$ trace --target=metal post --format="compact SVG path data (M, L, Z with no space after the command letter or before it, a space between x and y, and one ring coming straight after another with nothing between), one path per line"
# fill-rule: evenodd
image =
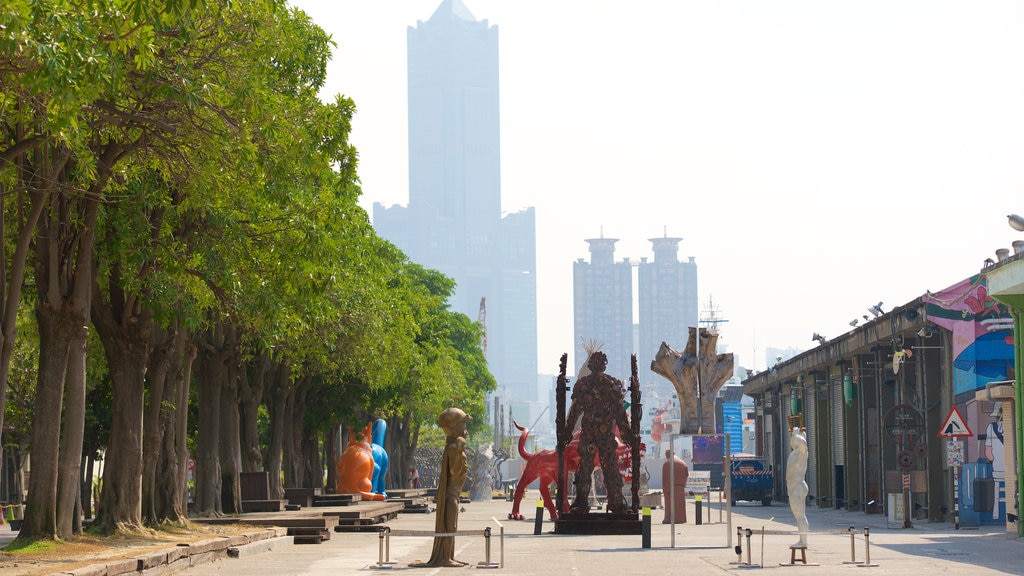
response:
M702 525L702 495L698 493L695 497L695 525Z
M651 508L646 506L642 508L642 548L647 549L651 548Z
M544 512L544 502L541 500L537 500L536 505L536 511L534 531L534 535L541 535L542 533L543 518Z
M750 528L745 529L745 533L747 545L747 565L751 564L751 546L750 542L752 531ZM763 549L762 550L762 558L763 556ZM763 543L761 547L763 548Z
M385 530L381 530L379 533L379 544L378 565L381 566L385 565L384 547L385 541Z
M955 530L959 530L960 527L959 522L959 503L958 499L959 493L959 466L953 466L953 480L954 502L954 526Z
M863 564L858 564L859 567L876 567L879 565L870 563L870 550L869 531L869 527L865 527L863 531L865 542L865 560Z
M489 526L484 529L483 533L485 540L485 560L477 564L477 568L497 568L501 567L501 564L491 562L491 529ZM503 533L503 525L501 528Z
M737 526L736 532L737 538L737 544L734 549L737 554L737 563L742 563L742 535L743 531L742 527Z
M843 563L846 564L860 564L860 562L856 561L855 554L855 526L850 526L847 530L850 537L851 557L850 561Z

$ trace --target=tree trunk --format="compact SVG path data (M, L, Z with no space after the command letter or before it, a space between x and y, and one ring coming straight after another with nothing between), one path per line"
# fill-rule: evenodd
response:
M111 378L114 407L110 438L105 461L98 523L108 532L121 529L132 530L142 527L142 494L143 450L142 444L144 399L144 379L148 354L145 346L128 346L123 349L118 346L108 347L107 359ZM146 337L135 342L149 341Z
M166 420L162 407L165 400L165 392L170 386L166 383L174 356L174 346L177 334L154 326L152 333L152 344L147 365L148 398L144 410L144 421L142 445L143 466L142 487L142 518L151 525L159 525L162 520L162 503L158 501L157 478L157 462L161 460L164 434L168 433L165 428Z
M275 499L283 498L284 493L281 479L283 471L283 457L285 438L287 429L285 416L294 384L291 380L290 370L288 364L278 364L268 392L268 402L270 437L267 452L266 465L270 479L270 498Z
M144 518L151 524L158 525L166 521L181 522L186 518L181 499L181 487L178 483L178 465L176 442L177 427L176 420L180 412L175 405L179 400L179 391L185 347L189 345L186 330L177 328L168 331L157 329L154 333L154 347L150 357L149 379L150 384L149 403L146 409L144 444L143 509ZM176 407L170 410L167 406Z
M303 487L312 488L323 488L323 482L324 474L323 465L320 456L320 447L319 434L308 426L303 426L304 433L301 446L302 450Z
M188 492L187 481L190 464L194 462L190 457L187 445L187 420L192 367L197 354L197 349L191 342L186 342L187 353L181 375L177 380L176 415L176 421L177 431L175 437L175 448L177 467L177 476L176 481L179 497L178 506L187 517L188 511Z
M19 539L57 539L56 506L60 423L65 371L71 337L58 310L37 302L37 318L39 327L40 353L36 395L32 425L32 460L24 518Z
M341 424L334 424L326 436L324 450L327 470L326 479L326 492L332 492L338 481L337 470L337 463L341 453L340 434Z
M220 387L221 396L220 407L220 432L218 441L220 458L222 511L227 514L236 514L241 512L240 476L241 466L241 454L239 424L239 412L237 374L237 365L225 366L224 379Z
M219 356L209 351L200 353L196 367L197 375L199 415L195 481L195 499L196 515L203 517L219 515L221 511L221 476L218 439L220 435L221 397L220 385L222 381L223 367L220 363Z
M17 157L19 188L29 191L26 196L30 201L30 207L18 212L24 216L19 224L18 239L10 260L6 259L7 251L0 251L1 270L3 274L0 278L0 304L2 311L0 318L0 430L4 430L4 420L8 379L17 331L16 324L28 262L29 250L49 195L50 185L63 170L70 156L69 151L62 147L57 149L45 148L30 156L39 161L32 165L28 156ZM0 182L0 237L7 238L6 212L6 202L9 190ZM0 442L0 463L3 456L3 446Z
M204 334L200 342L200 350L196 367L199 375L197 379L199 412L196 475L196 514L202 516L218 515L224 512L222 505L222 468L220 442L223 432L222 388L229 379L227 368L229 362L235 354L235 338L231 337L231 328L220 323ZM237 421L234 430L237 438Z
M82 504L82 511L83 517L87 519L93 516L92 496L94 468L95 463L92 454L82 456L83 462L80 473L80 497Z
M286 486L293 487L308 487L305 474L305 467L302 456L303 424L307 396L311 382L311 377L305 375L294 387L286 409L285 421L289 431L284 448L286 468L285 478Z
M80 476L84 436L86 388L86 345L88 328L82 325L73 335L70 345L66 375L63 436L61 442L58 467L57 518L57 535L63 539L70 539L81 530L80 505L79 499L80 487Z
M265 353L258 356L251 364L250 370L241 370L238 386L242 463L242 471L247 472L257 472L263 470L263 459L259 441L258 418L258 411L262 398L268 371L271 365L270 356Z

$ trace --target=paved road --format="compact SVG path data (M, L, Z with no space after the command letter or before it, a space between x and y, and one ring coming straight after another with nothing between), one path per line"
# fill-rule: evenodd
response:
M887 575L941 573L981 576L1001 574L1024 574L1024 540L997 527L954 530L952 524L915 521L913 528L903 528L903 523L888 525L883 516L811 508L808 512L811 529L807 554L808 566L790 565L790 545L796 541L795 524L784 502L767 507L745 502L733 508L731 531L725 513L705 509L704 524L695 526L692 500L688 511L690 523L676 526L673 548L671 525L661 524L663 510L652 510L651 548L643 548L641 536L580 536L551 534L554 524L545 519L541 535L534 535L534 520L514 521L505 519L512 505L503 501L466 503L459 519L459 531L478 532L491 527L491 561L503 565L493 571L507 575L651 575L684 574L694 576L763 569L777 575L789 571L804 576L832 574L864 575L874 572ZM319 545L290 545L236 559L230 558L204 564L182 573L192 576L253 576L258 574L327 576L377 572L381 539L377 533L334 533L329 541ZM432 532L433 514L402 514L388 524L394 533L389 542L387 571L426 575L483 569L477 565L485 560L485 538L480 535L464 535L456 538L456 558L471 563L467 568L410 568L409 563L430 557L432 537L405 535L401 532ZM754 529L749 552L750 564L741 564L735 551L737 526ZM846 562L866 560L863 528L869 528L871 567ZM850 535L843 533L850 525L857 529L852 555ZM747 542L743 537L742 561L748 561ZM525 502L534 502L540 496L531 490ZM504 527L504 540L498 537Z

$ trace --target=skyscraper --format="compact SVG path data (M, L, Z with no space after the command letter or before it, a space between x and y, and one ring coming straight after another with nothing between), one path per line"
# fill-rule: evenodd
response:
M681 352L687 344L688 328L698 326L697 266L692 256L685 263L678 260L678 245L682 238L665 237L650 239L655 257L652 261L643 260L638 267L638 283L639 340L638 361L640 368L641 382L654 384L667 395L674 391L671 382L650 372L650 364L663 341Z
M569 370L574 376L588 356L583 346L589 341L600 343L600 348L608 357L607 373L627 382L631 374L630 357L633 351L632 286L632 267L628 259L615 263L614 254L616 239L603 238L587 239L591 256L589 262L579 259L573 264L574 340L574 366Z
M429 20L408 28L409 207L373 205L373 218L376 231L402 249L413 261L446 274L458 283L451 308L476 320L482 298L486 298L488 338L487 356L489 367L500 387L522 399L536 400L537 352L535 217L533 208L501 217L498 28L475 18L461 0L443 0Z

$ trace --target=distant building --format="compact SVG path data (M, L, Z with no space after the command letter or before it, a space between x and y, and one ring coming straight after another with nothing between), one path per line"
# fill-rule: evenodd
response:
M685 263L678 260L678 244L683 239L666 237L650 239L654 254L653 262L642 258L637 270L638 276L639 346L637 351L640 382L656 384L659 394L670 394L675 391L670 381L653 373L650 369L650 365L662 342L666 342L673 348L681 351L685 348L688 337L688 328L698 326L698 307L697 266L692 256Z
M584 347L586 342L595 341L601 344L600 348L608 357L607 373L626 382L630 376L630 356L633 352L632 339L633 332L632 267L628 260L615 262L614 255L616 239L604 238L586 239L590 247L590 262L581 258L573 264L574 337L574 365L568 371L574 376L588 357Z
M482 297L486 299L488 337L487 360L501 393L526 401L537 401L537 328L535 218L533 207L501 217L498 28L475 18L460 0L443 0L429 20L408 28L409 190L409 207L373 205L373 220L376 231L404 251L411 260L455 279L457 286L451 309L477 320Z

